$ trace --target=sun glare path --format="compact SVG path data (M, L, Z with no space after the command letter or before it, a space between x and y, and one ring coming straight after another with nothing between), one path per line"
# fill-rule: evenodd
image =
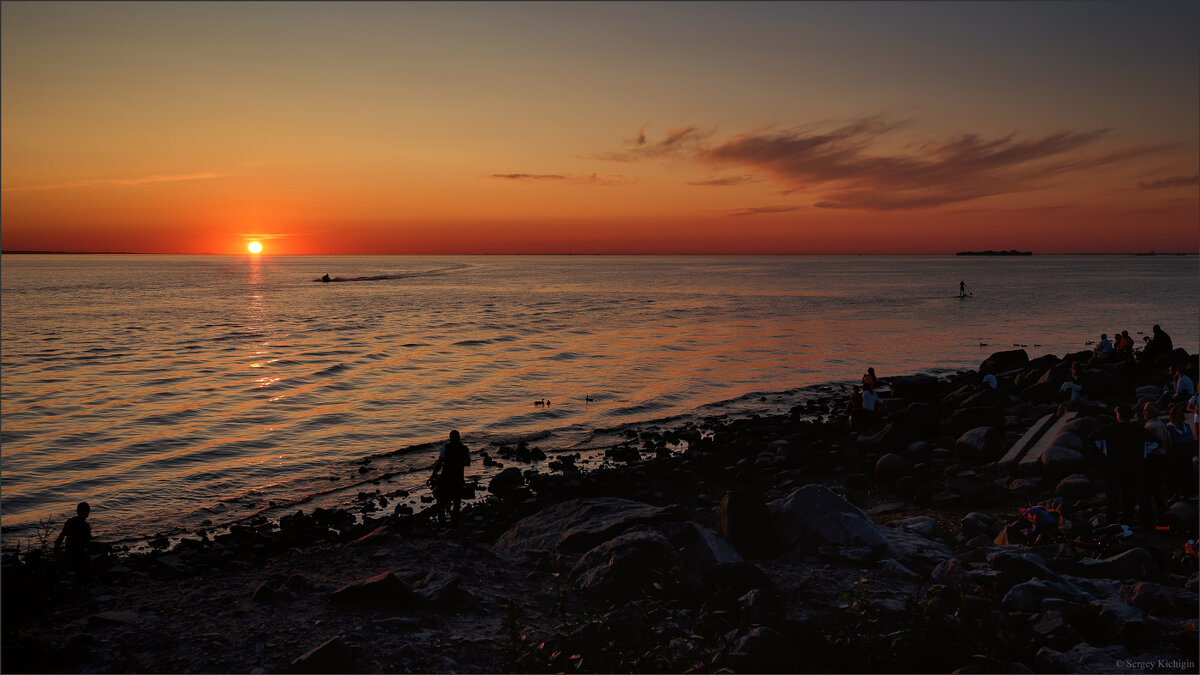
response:
M262 245L257 241L248 243L248 248L249 252L254 253L260 253L262 250Z

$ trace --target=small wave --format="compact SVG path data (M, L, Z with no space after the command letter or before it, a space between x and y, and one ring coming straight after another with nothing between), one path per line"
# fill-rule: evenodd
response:
M479 346L491 344L494 342L490 339L483 339L481 340L465 340L457 342L451 344L451 346Z

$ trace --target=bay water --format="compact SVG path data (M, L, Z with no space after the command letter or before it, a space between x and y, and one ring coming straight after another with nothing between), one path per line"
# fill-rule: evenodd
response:
M383 487L421 495L430 465L450 429L458 429L473 451L525 439L549 452L595 448L618 439L623 425L704 415L776 412L830 389L841 390L872 365L881 377L922 372L940 375L977 366L992 352L1024 347L1031 357L1080 351L1103 332L1129 331L1138 342L1157 323L1192 354L1200 350L1200 285L1196 256L1044 256L1020 257L896 256L447 256L311 256L4 255L2 261L2 352L0 398L0 506L5 545L31 535L39 522L62 523L80 500L91 502L96 536L112 542L231 521L278 503L283 510L346 502L380 473L396 474ZM467 474L484 480L495 471L476 461ZM362 480L354 478L366 457L372 465ZM972 295L957 298L960 280Z

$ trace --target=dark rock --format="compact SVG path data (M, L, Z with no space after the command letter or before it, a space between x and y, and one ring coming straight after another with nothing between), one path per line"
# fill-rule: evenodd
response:
M569 573L569 580L580 590L590 595L608 600L632 600L655 590L661 591L680 576L681 560L673 545L659 532L650 530L626 533L603 543L586 553Z
M970 579L967 569L962 560L956 557L952 557L938 564L931 572L931 580L935 583L951 587L957 587L968 583Z
M732 543L697 523L689 521L684 523L670 523L662 527L664 533L672 544L678 550L683 566L694 573L701 574L718 565L742 562L742 558Z
M355 650L346 643L341 636L337 636L304 654L291 662L289 671L295 673L341 673L357 672L357 667Z
M988 560L989 564L1003 575L1008 587L1035 578L1049 580L1060 580L1059 575L1050 570L1041 557L1033 553L1002 550L989 555Z
M942 385L936 377L925 374L916 374L904 376L890 377L888 381L890 382L893 396L910 401L917 401L925 403L936 403L942 395Z
M415 592L396 577L394 573L388 572L346 585L332 593L331 598L335 602L359 607L376 608L392 608L398 605L411 604L419 598Z
M1013 350L994 353L982 362L979 368L979 375L998 374L1026 367L1030 360L1024 349Z
M672 517L672 510L631 500L611 497L599 497L568 500L547 508L518 522L496 541L496 547L509 550L583 553L637 525L664 522Z
M734 490L725 494L717 507L716 520L717 533L733 544L744 555L756 555L769 552L773 541L770 530L770 513L762 497L756 493L745 490Z
M929 441L915 441L908 444L901 453L903 457L911 462L926 462L930 457L933 446Z
M1198 513L1195 505L1185 500L1175 501L1170 505L1164 519L1169 526L1175 531L1185 533L1194 536L1198 528Z
M1130 656L1128 650L1123 645L1116 645L1100 648L1093 647L1085 642L1080 642L1066 652L1060 652L1048 647L1043 647L1035 654L1035 662L1040 672L1079 673L1121 673L1130 672L1129 668L1121 663Z
M961 435L955 442L955 449L961 456L978 461L993 461L998 459L1003 449L1002 445L1003 437L999 430L991 426L983 426L970 429Z
M1162 573L1155 561L1153 556L1147 549L1138 547L1114 556L1100 560L1084 558L1076 571L1076 576L1091 578L1098 578L1122 580L1128 579L1145 580L1151 580L1159 578Z
M1146 616L1144 612L1115 598L1096 598L1090 604L1090 608L1105 633L1117 636L1124 642L1137 642L1144 638L1148 625Z
M877 482L884 485L889 485L893 484L900 478L909 474L912 469L912 465L901 456L893 453L888 453L879 458L875 466L875 477Z
M768 503L774 530L781 544L794 553L801 554L817 551L854 560L873 560L885 553L888 541L862 510L823 486L811 484L793 491L788 497Z
M1069 475L1077 473L1086 467L1086 458L1079 451L1058 445L1052 445L1044 451L1039 461L1043 476L1051 480L1057 481Z
M1069 649L1082 639L1080 635L1065 618L1061 612L1053 610L1047 610L1035 616L1032 625L1032 632L1038 645L1062 650Z
M1055 495L1064 499L1071 500L1087 499L1095 496L1097 490L1084 474L1072 474L1061 480L1055 488Z
M926 537L932 536L936 528L936 522L933 518L926 516L915 517L897 520L888 523L889 527L897 528L915 533Z
M970 539L981 534L993 538L999 533L1000 527L992 516L979 512L970 512L960 522L964 538Z
M453 605L470 599L470 594L461 587L462 579L460 575L441 571L432 571L425 577L414 584L413 590L427 603L433 605Z
M894 488L896 494L903 497L912 496L921 483L921 479L915 476L910 475L899 478L896 482Z
M488 491L503 498L504 497L513 495L523 488L525 484L524 478L520 470L515 467L509 467L494 476L489 483Z
M1186 589L1167 586L1152 582L1139 582L1122 587L1120 593L1122 599L1130 605L1155 616L1174 615L1189 616L1196 612L1198 599L1197 593Z
M888 542L887 550L889 555L907 567L921 574L928 575L938 566L952 556L952 551L945 545L912 532L890 528L883 528L884 535Z

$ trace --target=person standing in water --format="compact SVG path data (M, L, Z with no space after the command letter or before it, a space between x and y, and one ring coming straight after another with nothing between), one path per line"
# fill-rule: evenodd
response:
M448 511L451 517L451 524L457 524L461 507L462 494L465 483L464 472L466 466L470 464L469 449L462 443L458 430L452 430L449 435L449 441L443 448L433 467L432 473L428 482L433 485L434 495L437 501L437 515L439 523L443 523Z
M967 295L967 291L965 287L965 281L960 281L960 288L959 297L961 297Z

